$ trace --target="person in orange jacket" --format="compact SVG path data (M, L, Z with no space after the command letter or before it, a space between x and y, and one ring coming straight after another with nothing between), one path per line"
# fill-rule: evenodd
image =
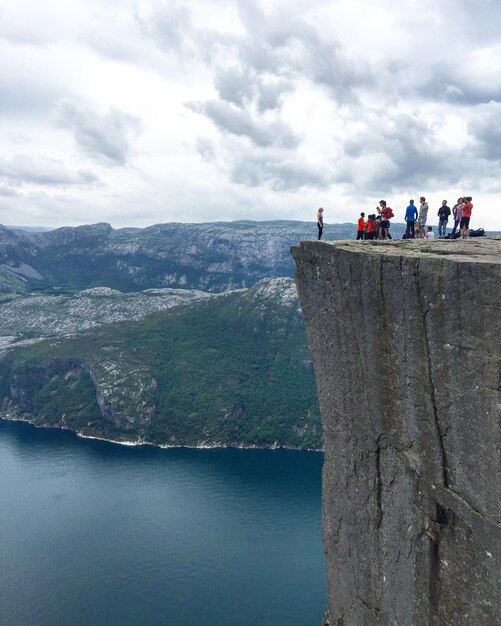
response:
M367 239L371 240L376 238L377 233L378 229L378 223L376 219L376 216L377 215L373 214L368 216L367 233Z
M363 240L364 238L365 222L365 214L366 213L362 212L359 219L358 220L358 224L357 235L356 240Z

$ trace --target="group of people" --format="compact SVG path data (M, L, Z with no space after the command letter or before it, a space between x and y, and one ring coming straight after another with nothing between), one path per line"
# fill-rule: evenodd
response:
M443 200L437 214L439 219L438 232L440 239L445 239L447 235L447 225L451 214L454 220L454 227L449 237L454 237L459 226L461 238L468 238L470 220L473 207L471 196L459 197L452 209L447 205L447 200ZM429 207L425 197L421 197L420 202L419 213L414 204L414 200L411 199L405 213L406 231L405 238L415 238L415 224L417 220L419 228L418 237L433 239L435 238L431 225L426 228Z
M362 239L392 239L390 232L390 221L394 216L393 210L387 206L386 200L381 200L376 208L377 213L369 214L366 221L365 218L365 213L361 213L358 221L357 240Z
M468 238L470 220L473 208L471 195L458 198L452 209L447 205L447 200L443 200L437 214L439 219L438 234L440 239L455 238L459 226L459 237ZM365 212L361 213L358 222L356 240L384 239L391 239L390 228L390 221L394 216L393 210L388 206L386 200L381 200L376 208L376 213L369 214L366 219ZM421 238L434 239L435 237L432 227L427 225L429 206L425 197L420 197L419 212L412 199L411 199L405 213L406 231L404 237L406 239ZM317 214L318 241L322 236L324 226L323 217L323 208L319 208ZM451 214L454 220L454 225L451 233L447 236L447 225ZM416 232L416 221L418 228Z

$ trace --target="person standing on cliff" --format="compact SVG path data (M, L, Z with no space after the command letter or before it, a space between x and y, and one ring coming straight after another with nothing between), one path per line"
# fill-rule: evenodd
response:
M468 238L470 220L473 207L472 202L472 197L465 197L466 202L465 202L462 214L462 218L460 224L460 230L462 238L464 239Z
M365 222L365 214L366 213L362 212L359 219L358 220L357 235L356 240L363 240L364 238Z
M453 229L451 233L451 239L455 234L457 229L461 221L464 204L464 200L461 196L457 201L453 208L454 225Z
M393 212L391 208L387 206L386 200L381 200L379 203L380 206L376 208L381 217L379 229L379 239L392 238L389 234L390 220L393 216Z
M324 209L323 208L319 208L317 212L317 220L318 236L318 240L321 240L324 225L323 220L323 213Z
M446 235L447 225L448 220L451 213L451 209L447 205L447 200L443 200L441 206L438 211L439 222L438 231L439 235L439 239L444 239Z
M427 220L428 210L429 207L426 201L425 197L420 197L420 205L418 221L419 227L419 234L420 238L426 238L426 233L425 229Z
M415 221L417 220L418 214L417 208L415 207L413 198L409 200L409 205L406 209L405 217L406 227L406 239L415 238Z
M367 234L366 239L371 240L375 239L377 233L378 227L375 214L372 214L368 216L367 230Z

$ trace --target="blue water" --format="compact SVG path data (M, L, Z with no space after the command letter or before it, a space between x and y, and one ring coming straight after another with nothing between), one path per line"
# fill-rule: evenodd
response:
M266 626L319 626L325 609L324 558L320 542L322 454L290 451L157 449L150 447L131 448L98 441L82 440L67 432L36 429L27 424L0 422L0 625L113 626L141 625Z

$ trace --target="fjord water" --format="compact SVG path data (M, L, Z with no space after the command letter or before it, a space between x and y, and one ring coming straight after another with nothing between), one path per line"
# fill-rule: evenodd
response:
M149 447L125 447L105 442L79 439L69 432L37 429L27 424L0 422L0 625L110 626L114 625L299 626L320 625L325 607L324 558L320 540L322 454L279 450L218 450L160 449Z

